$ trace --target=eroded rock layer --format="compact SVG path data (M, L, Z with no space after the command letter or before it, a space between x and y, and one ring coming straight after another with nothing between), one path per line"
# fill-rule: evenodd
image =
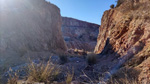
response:
M101 26L99 30L100 32L98 36L97 43L95 50L95 53L99 53L107 55L114 57L114 56L118 57L118 55L121 59L119 62L121 65L129 59L133 57L131 65L134 65L135 68L141 70L141 74L139 76L139 80L143 82L144 80L149 81L150 75L145 75L150 73L149 72L150 66L149 65L150 51L149 47L150 45L150 1L148 0L117 0L121 2L122 3L118 3L117 7L109 10L105 11L103 17L101 21ZM147 71L144 70L145 68L145 66ZM145 74L144 73L143 75L144 71L146 72ZM145 84L147 83L142 83ZM135 66L136 64L136 68Z
M96 43L99 30L98 31L99 25L91 23L86 22L71 18L63 17L62 18L62 28L63 36L68 47L69 48L76 49L74 48L81 49L88 51L94 51L94 50Z

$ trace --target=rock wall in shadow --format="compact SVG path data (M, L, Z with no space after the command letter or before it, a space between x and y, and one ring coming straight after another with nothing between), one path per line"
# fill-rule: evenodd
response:
M67 49L66 45L62 36L61 27L61 17L59 8L52 4L43 0L1 0L0 3L1 4L0 9L0 72L11 66L15 66L15 65L23 63L27 58L22 56L25 56L23 55L30 51L33 52L49 51L59 49L64 51L68 50Z
M99 31L99 25L92 23L87 22L78 20L76 19L66 17L62 17L62 28L63 36L68 48L72 48L73 49L77 48L78 49L82 49L88 51L94 51L95 46L96 44L97 38Z

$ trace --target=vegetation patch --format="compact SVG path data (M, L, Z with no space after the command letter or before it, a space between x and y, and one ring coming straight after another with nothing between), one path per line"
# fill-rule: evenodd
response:
M88 53L86 60L87 58L87 63L90 65L96 64L97 60L97 55L94 53L90 53L89 55Z
M111 6L110 4L110 8L113 9L115 7L113 3Z
M41 63L42 64L36 64L32 63L28 66L29 68L28 76L27 80L30 81L42 82L47 83L52 83L52 81L54 81L58 76L60 72L60 69L58 68L54 65L50 64L49 60L46 65Z
M118 72L113 75L109 81L108 84L140 84L138 81L137 76L139 75L139 71L136 70L132 68L121 68Z

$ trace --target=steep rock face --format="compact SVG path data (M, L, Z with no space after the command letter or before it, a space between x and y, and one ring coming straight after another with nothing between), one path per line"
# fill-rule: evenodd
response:
M149 54L150 38L150 1L148 0L124 0L122 4L119 5L119 7L105 11L103 17L101 21L101 26L99 30L100 32L98 36L96 48L95 46L95 53L100 53L103 55L109 55L109 57L115 57L113 56L120 57L117 59L122 59L116 64L120 64L118 67L123 64L129 59L132 58L131 65L137 65L133 67L140 70L141 70L141 74L139 76L139 80L143 82L146 78L146 81L149 81L150 76L146 74L150 74L149 73L148 71L144 74L146 75L142 74L146 71L144 69L145 67L147 71L150 67L148 66L150 62L147 61L149 61L150 53ZM140 67L142 64L142 68ZM118 0L120 1L122 0Z
M144 43L146 43L148 41L149 35L149 15L148 6L150 5L143 2L144 3L138 3L132 7L131 7L129 3L134 3L129 1L127 1L119 7L106 11L105 12L102 19L102 24L100 28L100 32L98 36L98 40L97 45L95 49L96 54L97 53L101 53L104 48L106 41L109 37L110 41L109 43L112 45L114 51L119 52L117 53L121 54L125 53L120 51L127 51L136 43L140 41ZM142 8L142 4L145 5L147 6L145 7L144 5ZM129 4L129 6L124 6L127 4Z
M62 37L61 28L61 17L59 8L58 8L54 5L45 1L46 0L1 0L0 3L1 4L0 9L0 69L2 70L5 66L8 67L12 65L20 64L24 60L28 58L24 58L23 60L23 55L29 51L38 52L43 51L47 51L59 49L60 49L66 52L67 48L64 41Z
M93 51L95 47L98 34L99 30L98 31L99 25L86 22L71 18L63 17L62 18L62 28L63 36L65 40L68 47L69 48L74 48L72 49L78 48L76 49L81 49L89 51Z

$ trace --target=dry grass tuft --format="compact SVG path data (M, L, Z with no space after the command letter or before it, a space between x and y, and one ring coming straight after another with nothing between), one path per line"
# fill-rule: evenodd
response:
M7 84L17 84L17 82L19 78L19 77L16 72L13 76L12 73L9 73L9 78ZM11 67L9 71L12 72L12 71Z
M117 73L113 75L111 79L110 79L108 84L140 84L137 79L139 72L133 69L129 69L123 68L122 69L117 72Z
M33 82L31 81L38 82L50 83L54 80L56 79L54 78L57 78L60 72L60 69L56 68L56 66L51 64L50 65L50 61L49 63L48 61L46 65L41 63L42 64L37 64L39 65L32 63L30 63L32 64L27 67L29 67L29 71L28 78L27 77L28 81L29 81Z
M74 76L74 72L73 69L71 73L69 72L67 73L66 84L70 84L72 81Z
M130 80L127 78L123 79L119 79L121 80L114 79L108 84L139 84L141 83L137 82L138 81L134 79L130 79Z

